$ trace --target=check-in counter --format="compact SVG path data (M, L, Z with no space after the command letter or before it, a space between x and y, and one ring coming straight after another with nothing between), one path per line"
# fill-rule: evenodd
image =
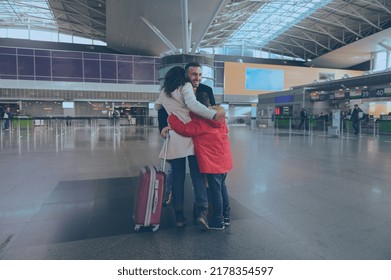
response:
M379 134L391 134L391 115L381 115L379 121L378 119L379 125Z
M31 116L17 115L19 116L13 116L12 119L12 123L13 127L17 127L19 126L21 128L32 127L33 123L33 117Z

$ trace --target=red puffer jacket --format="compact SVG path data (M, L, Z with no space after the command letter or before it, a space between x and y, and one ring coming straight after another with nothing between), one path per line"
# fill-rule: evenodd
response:
M232 169L233 165L232 157L228 135L228 129L225 120L219 122L202 118L190 112L191 121L185 124L175 115L171 114L168 119L170 127L179 134L186 137L192 137L194 145L195 152L201 173L216 174L226 173Z

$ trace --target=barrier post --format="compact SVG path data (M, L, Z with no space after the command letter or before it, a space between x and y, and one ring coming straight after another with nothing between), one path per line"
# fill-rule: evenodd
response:
M376 123L377 123L377 137L381 136L380 135L380 119L378 119Z

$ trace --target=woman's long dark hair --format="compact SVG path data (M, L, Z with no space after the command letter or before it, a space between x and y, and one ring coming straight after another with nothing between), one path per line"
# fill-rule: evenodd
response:
M191 81L186 77L186 72L184 68L180 66L175 66L172 68L166 73L164 83L162 88L163 88L167 96L171 97L171 93L181 86L187 84L185 83Z

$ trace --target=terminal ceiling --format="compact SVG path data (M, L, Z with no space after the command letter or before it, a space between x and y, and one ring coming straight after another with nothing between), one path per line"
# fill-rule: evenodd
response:
M50 9L46 12L54 15L54 24L42 24L43 20L34 13L34 2L41 2L45 0L24 1L20 0L6 0L0 5L7 5L9 13L14 14L13 19L4 17L6 9L2 6L1 25L23 26L26 22L25 18L29 18L28 23L41 22L41 27L49 29L55 26L61 33L70 34L106 42L108 47L126 54L151 55L156 56L178 52L191 53L203 48L221 47L225 45L235 46L239 48L254 49L297 58L307 61L307 65L322 67L347 68L368 61L371 53L384 49L391 49L391 0L333 0L329 1L311 0L141 0L120 0L112 1L96 0L48 0ZM316 9L312 12L297 18L297 10L311 5ZM273 15L273 21L267 25L257 22L257 18L262 17L266 19ZM21 7L30 6L30 13L20 14ZM279 33L273 33L276 26L283 27ZM275 11L270 15L270 5L274 5ZM285 18L296 18L296 21L286 21ZM271 35L264 38L264 34Z

